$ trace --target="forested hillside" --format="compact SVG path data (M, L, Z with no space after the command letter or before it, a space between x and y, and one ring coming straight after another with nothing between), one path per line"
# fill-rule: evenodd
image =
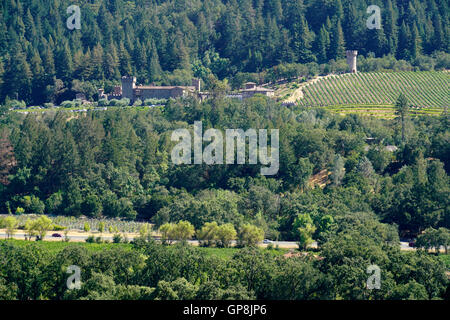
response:
M140 111L133 108L103 111L91 111L76 117L67 112L22 115L4 110L1 129L2 139L0 201L4 213L40 213L75 216L136 218L154 222L158 227L167 222L189 221L197 229L207 222L232 223L237 229L246 223L256 224L265 231L266 237L297 240L297 220L307 216L315 226L314 239L321 239L327 235L331 225L324 222L355 213L374 213L382 222L395 223L403 234L417 234L429 227L449 227L449 122L447 114L437 117L405 118L405 138L402 139L400 122L365 118L355 115L344 117L318 109L291 109L282 106L267 98L255 97L242 102L217 99L201 103L195 100L170 101L166 107ZM280 128L280 170L276 176L266 177L260 175L260 165L176 165L169 159L174 143L170 141L171 131L181 127L192 128L193 121L203 121L204 130L211 127L223 130L230 128ZM311 176L329 170L330 176L324 189L309 184ZM397 151L386 149L388 145L399 146Z
M359 50L360 55L392 55L416 65L430 62L422 55L438 56L449 52L450 27L448 2L444 0L411 1L397 0L217 0L168 1L158 0L107 0L77 1L81 9L81 30L70 30L66 27L67 7L75 3L68 0L0 0L0 102L7 98L23 100L30 104L39 104L73 98L75 92L82 92L93 98L98 87L103 86L108 90L121 75L136 75L141 83L153 82L182 84L188 82L191 76L201 77L208 87L211 78L231 78L247 72L261 72L279 64L296 63L325 63L343 58L345 48ZM379 5L382 15L382 28L369 30L366 26L367 8L371 4Z

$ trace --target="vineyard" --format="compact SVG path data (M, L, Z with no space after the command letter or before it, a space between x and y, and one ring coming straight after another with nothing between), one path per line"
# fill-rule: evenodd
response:
M82 231L84 228L86 222L89 225L92 231L98 230L100 222L103 222L105 232L108 232L111 228L117 232L128 233L138 233L144 223L135 221L128 221L116 219L108 219L92 218L82 217L76 218L72 216L49 216L52 220L53 223L59 226L65 227L69 230L75 230ZM39 215L29 214L24 215L19 215L13 216L18 220L19 226L23 227L28 219L34 219L40 216ZM0 215L0 218L8 216L6 215Z
M360 111L374 115L385 116L389 117L389 113L393 113L393 106L399 94L404 93L407 97L412 110L415 114L441 114L444 107L450 106L450 91L449 85L450 75L446 72L398 72L396 73L364 73L339 75L324 78L303 87L303 98L298 101L301 106L313 106L334 107L334 111L344 113Z

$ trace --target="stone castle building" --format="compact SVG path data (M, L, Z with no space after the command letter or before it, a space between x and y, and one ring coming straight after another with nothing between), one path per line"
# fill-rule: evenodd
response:
M132 104L139 99L143 101L147 99L164 99L184 97L191 95L196 95L200 93L201 88L200 79L192 79L192 86L156 86L152 85L146 86L136 86L136 77L131 77L125 76L121 78L122 86L116 86L113 93L106 95L103 89L99 89L99 99L115 99L128 98Z
M116 99L129 98L132 105L137 100L145 101L147 99L162 99L177 98L191 96L197 97L201 100L205 100L211 96L211 92L201 92L201 81L198 79L192 79L192 86L156 86L152 85L146 86L136 86L136 77L123 76L121 80L121 86L115 86L113 92L109 94L105 94L103 89L98 90L99 99ZM261 94L270 97L274 97L275 93L274 90L258 86L252 82L246 82L245 88L234 94L227 94L226 97L241 99L239 100L250 98L257 94Z

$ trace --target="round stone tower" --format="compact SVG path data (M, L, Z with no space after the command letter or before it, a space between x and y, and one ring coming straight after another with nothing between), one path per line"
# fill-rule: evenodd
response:
M357 59L358 51L354 50L347 50L346 53L347 58L347 62L349 66L349 69L351 73L357 73Z

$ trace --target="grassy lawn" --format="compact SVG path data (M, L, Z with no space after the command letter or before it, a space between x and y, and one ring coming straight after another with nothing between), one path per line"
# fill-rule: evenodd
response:
M127 249L132 249L132 244L126 244L122 243L118 244L114 243L91 243L81 242L47 241L29 241L12 239L6 240L2 239L0 242L9 242L14 244L20 246L34 245L40 248L48 250L52 253L57 253L63 249L68 246L78 246L83 247L90 251L99 251L114 247L121 247Z

